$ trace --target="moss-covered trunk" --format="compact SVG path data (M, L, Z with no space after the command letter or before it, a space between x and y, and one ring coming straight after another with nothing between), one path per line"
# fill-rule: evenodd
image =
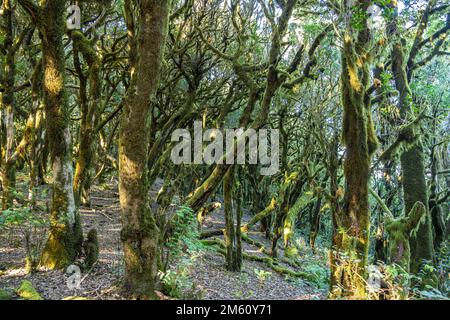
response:
M319 197L316 201L316 202L310 213L311 213L310 220L310 227L309 238L310 246L313 252L315 253L315 243L317 236L319 232L320 226L321 211L322 197Z
M438 169L440 161L436 144L436 139L434 138L432 139L433 145L430 156L431 160L431 179L429 207L430 215L432 220L432 224L434 231L434 237L433 242L435 250L439 250L440 247L445 238L445 224L446 218L439 202L438 195ZM436 130L436 122L434 122L434 130Z
M2 202L2 208L6 209L12 206L13 197L11 192L15 185L15 162L10 160L13 154L14 132L14 95L15 73L15 52L14 39L13 10L11 1L5 0L3 3L3 8L1 16L3 21L0 26L4 39L3 48L6 53L2 60L2 73L0 76L3 86L4 91L1 96L0 102L1 122L1 172Z
M43 99L47 122L48 137L53 173L51 216L51 222L49 236L41 258L41 264L48 268L63 268L72 263L75 259L81 248L82 237L79 218L75 209L72 186L71 140L69 128L68 108L65 97L64 82L64 53L62 41L64 29L65 1L49 1L40 1L41 6L39 7L28 1L19 1L23 8L28 12L40 31L42 43Z
M132 73L132 80L126 96L124 111L122 115L119 148L119 190L122 219L122 225L121 238L124 250L125 270L124 288L130 295L140 298L153 298L157 274L158 232L154 215L151 211L149 204L148 191L148 162L150 119L151 111L151 98L156 90L160 71L167 30L167 24L170 1L143 0L138 4L139 15L138 19L139 29L137 36L132 17L131 1L125 1L125 12L127 19L130 47L130 61Z
M424 156L423 147L419 137L413 147L406 151L401 156L402 176L402 180L404 195L405 212L410 212L416 202L422 202L425 206L425 217L423 221L420 225L416 234L410 237L411 257L411 263L410 268L413 273L418 271L424 260L433 261L433 237L430 214L428 208L428 195L425 177Z
M334 219L336 229L333 235L331 255L331 288L330 293L333 298L365 299L366 295L366 271L369 243L369 234L370 216L368 198L368 187L371 157L377 146L377 142L372 123L370 104L366 96L369 85L369 76L370 56L369 51L371 36L365 19L362 20L361 25L356 31L350 21L343 36L341 85L342 101L344 109L343 130L343 136L346 147L346 152L344 166L345 184L344 207L336 212ZM355 3L363 12L367 10L370 2L361 0ZM353 12L347 2L343 1L349 13Z
M35 190L39 183L39 168L42 164L43 159L42 154L45 139L44 120L44 113L43 106L41 102L42 72L42 62L40 59L37 63L32 60L32 64L34 65L34 71L32 79L32 100L33 116L32 123L30 123L30 134L29 139L30 141L28 149L30 170L29 171L28 199L34 206L36 199Z
M433 261L433 238L430 214L428 208L428 195L425 174L423 145L420 137L417 132L413 132L412 142L401 155L402 180L404 199L405 212L410 212L416 202L420 202L424 204L426 209L424 221L419 227L417 234L410 238L411 254L411 272L417 272L424 260ZM390 25L390 31L399 38L394 44L392 52L392 68L396 89L399 91L398 106L402 120L406 123L410 121L413 116L411 101L413 99L406 68L405 49L402 39L399 37L396 16Z
M78 154L76 162L74 180L74 189L75 199L77 204L90 205L89 193L92 179L92 168L95 157L94 150L94 144L96 135L95 128L97 121L97 117L101 92L100 75L100 67L101 61L96 52L92 43L79 31L73 31L71 34L77 52L80 52L88 65L88 82L89 86L88 101L82 104L82 108L80 132Z
M235 173L236 167L231 165L224 177L223 183L224 201L225 223L225 232L224 232L226 252L226 268L230 271L241 271L242 259L241 234L240 225L241 206L240 202L242 199L241 194L236 192L235 187ZM235 211L236 213L236 220L235 217ZM232 195L238 195L235 197Z
M64 268L72 263L81 251L82 237L79 215L75 207L72 184L73 180L73 172L71 148L71 136L69 128L69 107L66 100L64 74L65 69L64 62L63 33L64 35L66 1L54 0L41 1L37 22L41 33L42 47L43 81L43 93L46 118L46 123L52 167L53 178L52 189L51 222L49 236L40 263L47 268Z
M230 167L224 177L223 184L224 205L225 223L225 230L224 234L226 250L226 268L231 271L237 271L235 268L234 256L235 246L235 231L234 227L233 206L232 192L233 184L234 180L232 176L233 167Z

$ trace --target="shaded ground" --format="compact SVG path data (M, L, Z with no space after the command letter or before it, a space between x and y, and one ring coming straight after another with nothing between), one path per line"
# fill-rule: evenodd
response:
M29 275L25 274L24 263L25 253L21 245L22 240L19 232L0 236L0 288L12 291L25 279L29 280L44 299L61 299L74 296L98 299L123 299L118 289L123 267L122 251L120 240L120 218L118 194L115 185L104 188L93 187L91 199L93 207L79 209L82 215L83 229L85 233L91 228L97 228L100 246L100 254L98 262L91 271L82 275L81 289L70 289L67 285L70 276L60 271L42 271ZM313 285L300 279L293 279L277 273L262 263L245 260L242 272L238 273L227 272L224 268L224 257L215 251L208 250L193 259L189 272L190 283L194 285L194 290L196 294L187 298L206 299L324 299L326 294L323 290L319 290ZM218 229L223 226L223 212L217 209L204 221L204 230ZM261 255L257 248L244 242L243 247L246 252L255 255ZM269 245L261 234L253 232L250 237ZM269 272L263 279L258 278L257 273L260 269ZM248 219L247 215L242 220Z

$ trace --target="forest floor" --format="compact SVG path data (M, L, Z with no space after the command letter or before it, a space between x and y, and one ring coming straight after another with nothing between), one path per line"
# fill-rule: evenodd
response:
M91 208L80 208L84 233L93 228L97 228L100 248L99 261L91 270L83 274L80 289L69 289L67 284L69 275L61 271L52 271L40 270L32 274L27 274L24 267L25 252L23 248L23 237L19 231L0 236L0 289L12 292L19 287L23 280L29 280L43 298L56 300L83 297L90 299L123 299L119 289L119 282L123 272L123 256L120 235L121 228L119 199L116 182L105 186L92 188ZM299 278L294 278L279 274L262 262L244 260L241 273L226 271L224 267L224 257L215 250L203 250L185 258L189 261L182 271L186 279L183 298L194 299L325 299L327 290L322 284L320 289L318 285ZM203 231L221 229L224 223L223 211L219 209L211 213L204 222ZM305 250L297 260L302 263L306 261L305 266L323 265L321 270L326 270L326 254L313 255ZM270 242L258 232L252 231L248 236L270 248ZM257 247L243 242L243 251L253 255L264 255ZM244 214L243 222L250 217ZM283 268L290 269L289 265L282 265Z

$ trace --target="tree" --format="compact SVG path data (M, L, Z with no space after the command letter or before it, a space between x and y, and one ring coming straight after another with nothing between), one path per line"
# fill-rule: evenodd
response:
M42 51L43 89L43 97L45 109L47 134L49 138L51 162L53 172L51 212L51 223L48 240L41 259L41 265L50 269L64 268L71 264L81 252L81 248L83 240L80 217L76 209L73 190L73 170L71 148L71 134L69 128L69 120L67 99L65 89L63 36L65 27L65 21L66 1L48 0L41 1L40 6L36 6L31 0L19 0L19 2L28 13L41 33Z
M128 29L130 48L131 82L127 92L121 122L119 148L119 190L122 218L122 226L121 237L123 244L125 267L125 274L124 287L131 295L139 298L154 297L154 292L157 274L157 259L158 229L156 225L154 215L150 209L148 195L148 159L151 106L152 96L156 91L162 61L167 29L170 1L145 0L138 2L127 0L125 4L126 21ZM133 5L137 5L137 25L136 27L133 12Z
M411 89L411 84L414 79L414 72L437 56L446 38L445 32L450 29L450 14L447 14L445 25L427 38L423 39L430 20L431 16L439 12L436 0L426 1L424 12L418 20L418 25L411 48L407 49L406 42L400 31L397 5L393 4L394 16L388 26L388 34L394 37L391 56L393 77L395 82L395 86L399 93L397 104L403 124L420 120L418 115L414 115L413 105L416 98ZM429 197L425 169L425 158L423 142L419 132L420 125L410 126L410 130L402 130L403 134L398 137L397 142L401 142L404 146L401 152L402 181L404 197L405 212L411 212L415 203L420 202L424 204L426 209L424 221L419 226L418 232L410 238L411 254L411 271L417 274L424 261L434 261L434 248L433 241L432 220L429 209ZM423 59L417 62L417 57L426 50L423 49L434 39L438 39ZM434 228L439 228L438 223Z
M343 121L343 138L346 148L344 167L345 180L345 191L343 207L335 213L333 231L331 261L331 288L330 293L332 297L365 298L366 290L366 270L368 255L370 214L368 198L368 185L370 174L370 160L378 145L371 117L370 99L366 96L369 88L370 80L369 68L371 61L370 51L371 39L371 33L367 21L367 12L370 1L360 0L354 3L357 9L352 8L349 1L344 1L344 6L347 17L341 52L341 97L344 110Z

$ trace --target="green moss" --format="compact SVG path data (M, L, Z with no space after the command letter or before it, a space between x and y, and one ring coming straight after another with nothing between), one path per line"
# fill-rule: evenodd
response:
M9 292L5 290L0 288L0 301L3 300L11 300L12 298L12 294Z
M67 196L61 188L54 187L53 190L51 222L49 238L47 242L41 258L41 266L51 269L63 269L72 264L75 259L80 256L82 249L83 239L81 223L79 213L75 211L75 222L72 229L68 220L67 213L63 211L68 209L68 205Z
M289 258L294 258L298 256L298 252L297 248L290 246L288 247L286 247L284 251L285 256Z
M410 237L416 233L420 225L421 220L426 212L426 207L420 202L416 202L407 216L402 216L396 219L388 218L385 223L385 229L388 234L389 239L388 252L388 259L390 263L394 263L399 265L406 270L409 271L410 267L411 258Z
M64 269L73 262L75 258L74 243L73 233L69 231L69 226L64 224L53 224L50 229L50 234L41 258L41 266L51 269Z
M44 300L40 295L34 288L31 282L27 280L25 280L16 291L17 295L22 298L26 300Z
M25 269L27 273L32 273L36 272L38 265L38 263L39 261L30 255L27 255L26 259L25 257Z
M99 251L99 246L97 233L96 229L91 229L88 233L87 239L86 240L83 245L84 252L85 256L84 266L88 269L91 269L96 262L98 261Z

